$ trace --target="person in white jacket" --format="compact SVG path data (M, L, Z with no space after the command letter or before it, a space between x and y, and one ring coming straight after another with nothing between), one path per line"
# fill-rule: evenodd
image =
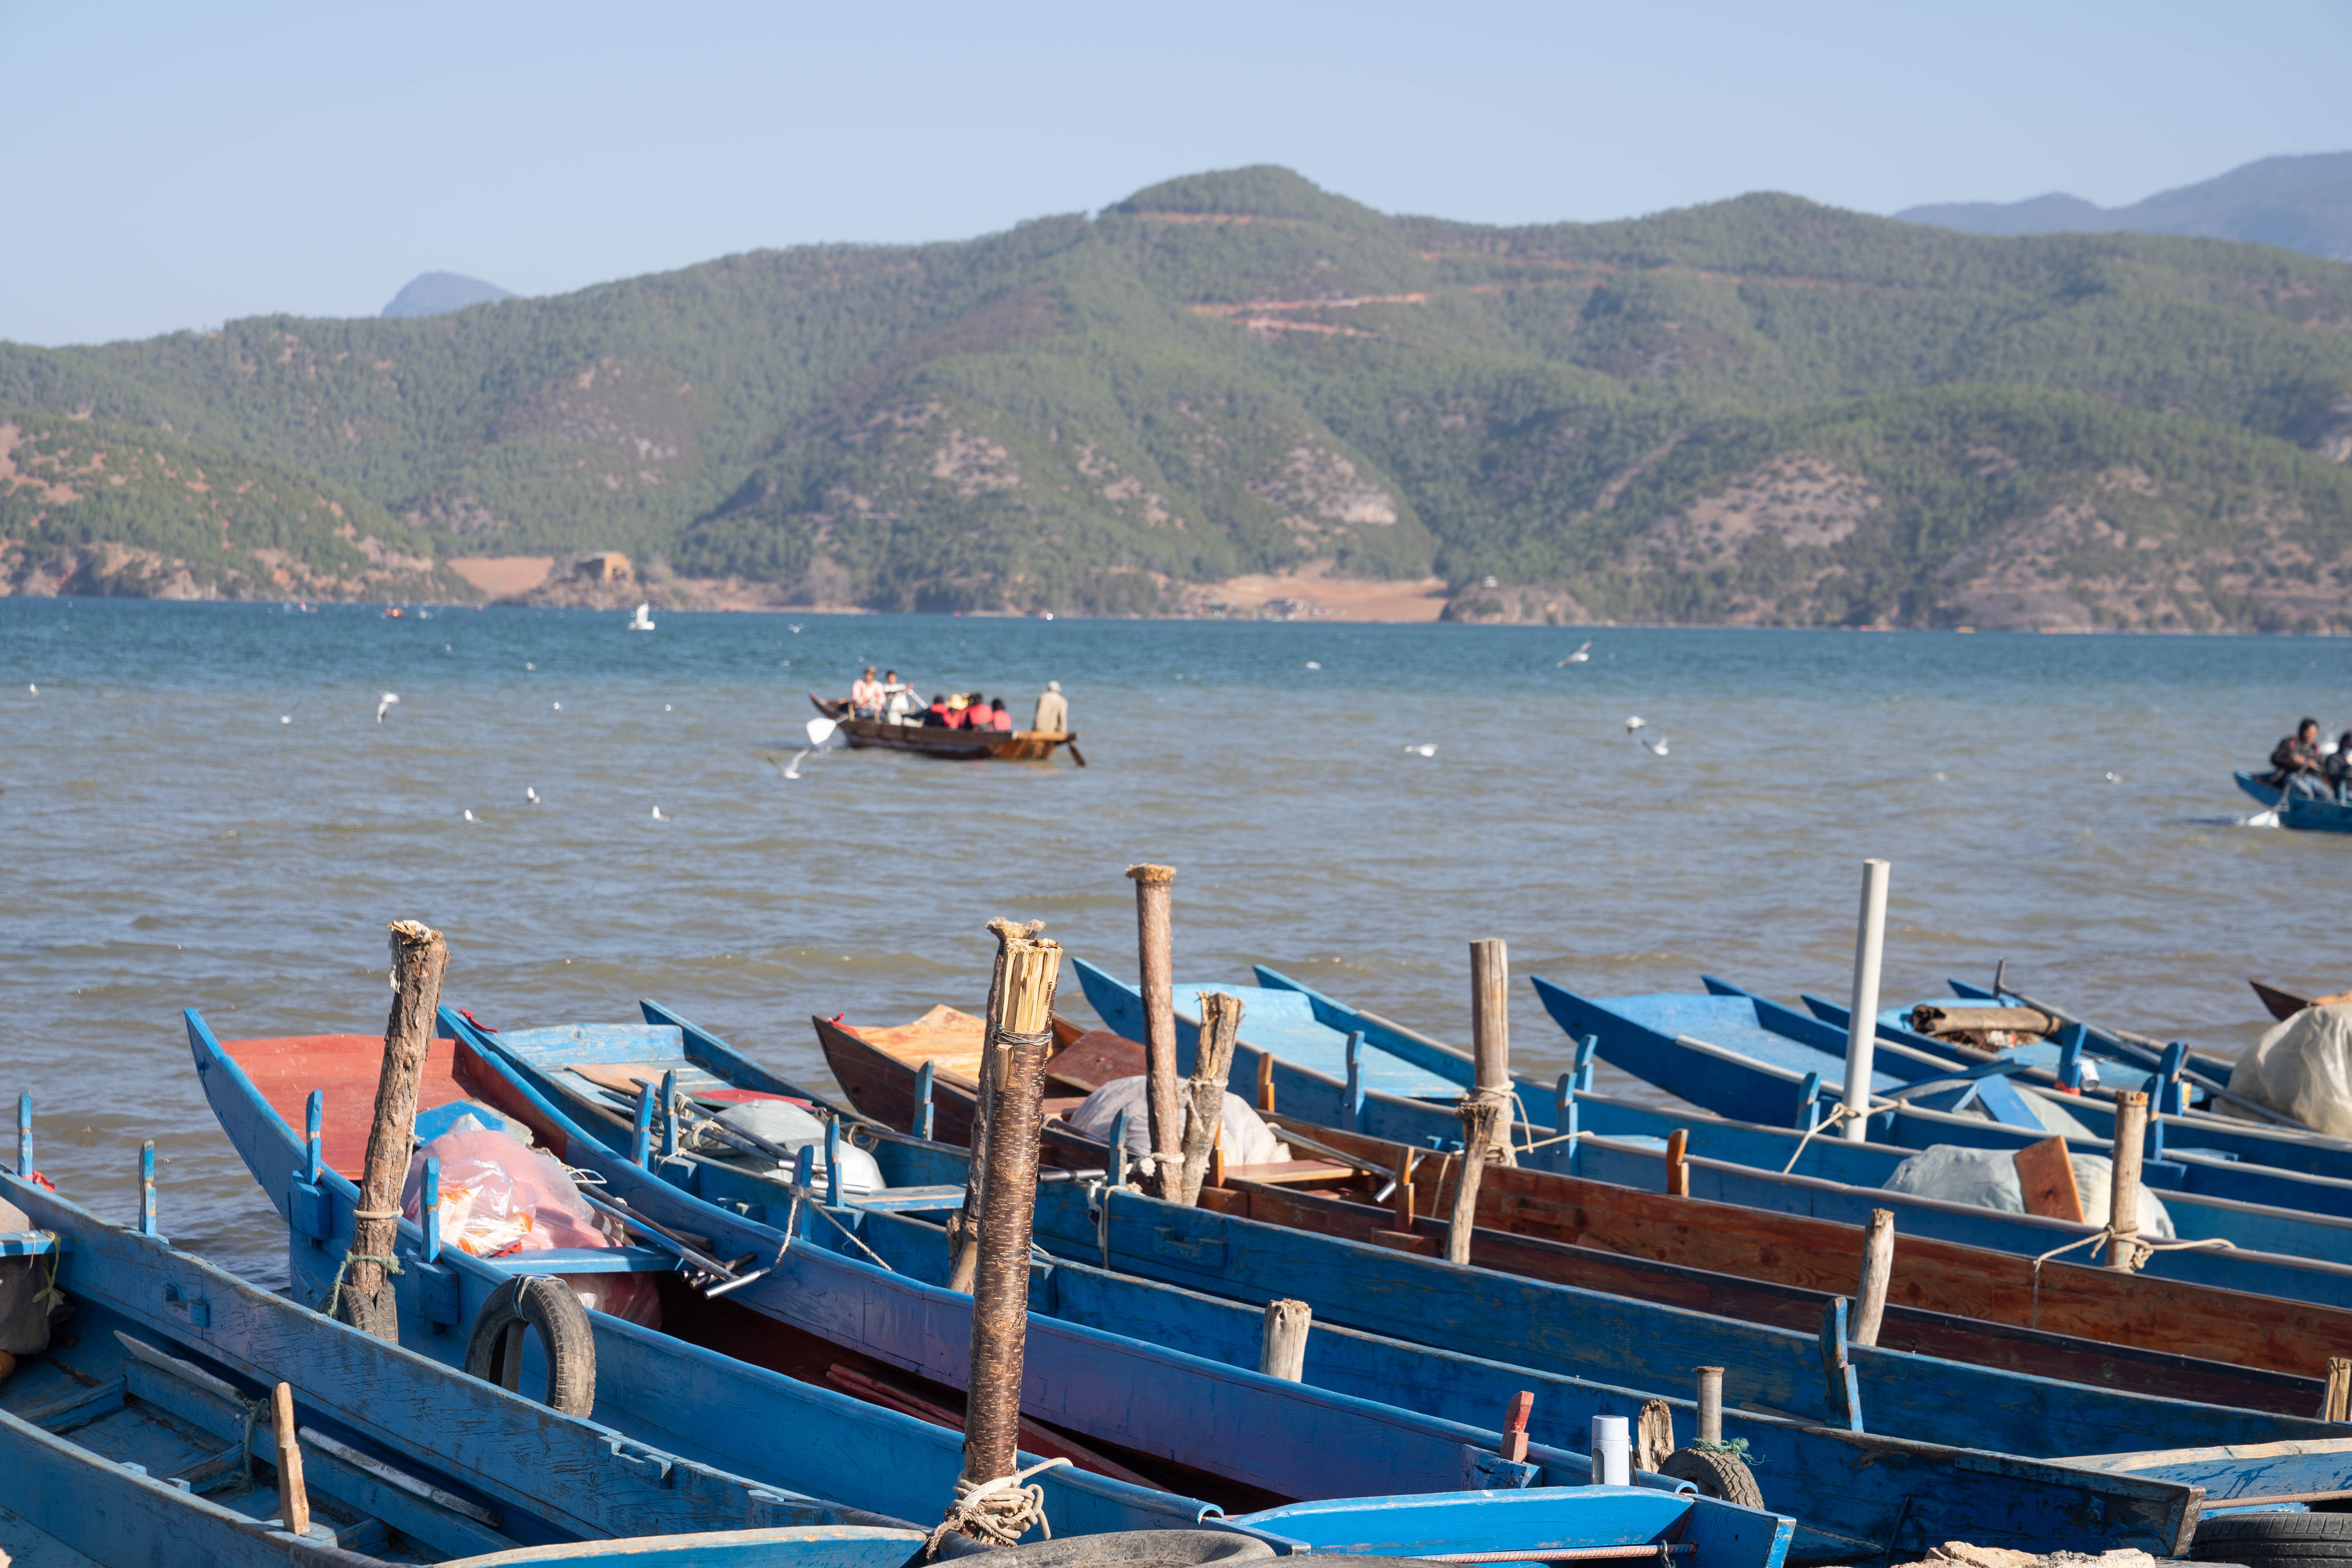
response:
M1068 704L1062 693L1058 680L1048 681L1046 691L1038 698L1033 730L1043 732L1065 732L1068 727Z

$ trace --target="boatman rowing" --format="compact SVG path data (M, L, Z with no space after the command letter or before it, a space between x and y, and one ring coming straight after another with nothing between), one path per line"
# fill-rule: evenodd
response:
M1045 692L1037 699L1033 728L1035 731L1056 733L1067 731L1068 704L1062 693L1058 680L1049 680Z

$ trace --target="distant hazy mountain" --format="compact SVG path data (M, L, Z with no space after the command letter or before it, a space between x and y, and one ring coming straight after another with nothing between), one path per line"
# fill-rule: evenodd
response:
M2054 193L2016 203L1948 203L1915 206L1895 214L1896 218L1978 234L2008 236L2059 232L2132 232L2217 237L2273 246L2336 260L2352 259L2352 152L2265 158L2201 183L2158 194L2128 207L2106 208L2069 195Z
M511 292L488 281L447 272L426 272L409 281L382 310L381 315L386 318L426 317L457 310L471 305L515 298Z

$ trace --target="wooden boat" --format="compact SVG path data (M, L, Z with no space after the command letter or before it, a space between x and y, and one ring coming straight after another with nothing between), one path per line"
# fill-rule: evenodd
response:
M1410 1404L1473 1447L1489 1434L1474 1430L1531 1377L1544 1377L1549 1431L1572 1437L1591 1414L1634 1414L1643 1400L1601 1356L1577 1369L1468 1364L1465 1355L1517 1357L1495 1345L1428 1350L1391 1330L1351 1335L1318 1329L1311 1389L1266 1382L1245 1370L1256 1359L1259 1310L1097 1270L1067 1256L1033 1286L1025 1410L1083 1438L1118 1444L1122 1458L1146 1447L1255 1486L1349 1486L1356 1467L1377 1462L1387 1483L1406 1479L1408 1420L1349 1405L1350 1398ZM1818 1333L1788 1334L1760 1352L1746 1326L1708 1323L1731 1340L1709 1339L1686 1352L1723 1359L1744 1389L1760 1378L1781 1392L1739 1417L1773 1446L1775 1487L1803 1473L1798 1551L1806 1561L1846 1560L1909 1517L1920 1528L2004 1531L2004 1540L2084 1540L2083 1472L2064 1463L1959 1453L1951 1446L1864 1433L1850 1415L1827 1432L1782 1412L1798 1383L1818 1378ZM917 1210L855 1205L856 1232L818 1225L809 1205L783 1258L797 1271L743 1289L740 1298L789 1322L948 1384L960 1373L963 1297L934 1289L919 1323L910 1317L908 1277L938 1282L946 1275L945 1235ZM640 1210L659 1214L658 1180L572 1128L516 1073L497 1109L526 1121ZM2269 1418L2165 1399L2133 1399L2113 1411L2110 1424L2056 1428L2078 1435L2270 1433ZM1040 1202L1041 1237L1084 1233L1076 1253L1101 1244L1084 1192L1066 1182ZM854 1290L838 1275L822 1285L800 1241L887 1263L896 1272ZM2112 1523L2129 1515L2134 1539L2155 1540L2194 1521L2157 1524L2118 1496L2098 1506ZM1213 1443L1188 1434L1298 1433L1308 1408L1315 1442ZM715 1233L727 1251L732 1215L700 1204L677 1223ZM1536 1448L1529 1458L1556 1479L1579 1473L1580 1456ZM2246 1479L2207 1463L2197 1483L2242 1492ZM1282 1283L1252 1282L1247 1298L1297 1293ZM2296 1420L2284 1424L2324 1444L2332 1427ZM1239 1403L1245 1387L1277 1399L1254 1407ZM499 1065L486 1040L464 1033L489 1065ZM1649 1338L1673 1339L1674 1324L1650 1323ZM1076 1228L1055 1233L1048 1211Z
M892 749L950 759L1029 762L1049 762L1057 747L1067 747L1075 762L1086 766L1076 731L1007 731L957 729L915 723L893 724L882 720L850 717L848 702L811 694L811 700L822 714L835 720L851 749Z
M936 1517L946 1505L961 1466L960 1436L937 1424L839 1392L823 1382L833 1363L855 1362L833 1345L814 1343L728 1299L691 1288L674 1238L641 1229L646 1245L584 1251L534 1251L485 1258L442 1247L417 1225L402 1220L396 1249L404 1267L394 1278L404 1345L445 1364L463 1364L468 1331L493 1289L521 1274L653 1273L661 1291L664 1327L659 1331L597 1311L589 1313L595 1352L593 1417L639 1445L898 1519ZM344 1173L362 1159L383 1042L370 1036L322 1036L222 1043L192 1009L184 1015L200 1079L221 1126L289 1227L290 1295L305 1306L323 1305L352 1236L358 1190ZM1218 1511L1213 1503L1066 1466L1035 1476L1057 1534L1190 1527ZM426 1110L474 1098L473 1086L504 1080L448 1037L431 1043L417 1103ZM549 1373L539 1336L531 1334L521 1361L529 1387ZM683 1194L660 1183L646 1195ZM549 1152L573 1159L560 1142Z
M2274 1020L2284 1021L2312 1005L2308 1000L2259 981L2250 980L2250 984Z
M2231 776L2242 793L2276 814L2278 825L2288 828L2333 832L2352 832L2352 807L2329 798L2263 783L2251 774L2240 771Z
M1880 1345L2099 1385L2298 1415L2320 1408L2327 1360L2352 1342L2352 1312L2054 1259L2036 1272L2028 1258L1985 1248L1903 1236ZM1769 1213L1664 1195L1661 1173L1644 1186L1613 1184L1528 1166L1491 1168L1480 1191L1475 1260L1479 1266L1787 1327L1811 1327L1833 1295L1852 1293L1859 1278L1864 1228L1809 1215ZM1364 1205L1393 1194L1385 1173L1398 1169L1407 1145L1276 1113L1268 1120L1364 1163L1358 1168L1305 1158L1289 1170L1226 1169L1223 1186L1208 1188L1202 1203L1228 1212L1429 1254L1451 1203L1448 1163L1414 1149L1415 1225L1409 1235L1377 1222L1395 1207ZM859 1031L817 1018L818 1034L860 1108L914 1116L916 1063L871 1043L883 1030ZM1087 1058L1071 1070L1096 1082L1142 1071L1141 1045L1055 1020L1065 1042L1087 1039ZM969 1100L950 1118L952 1079L941 1072L932 1085L940 1137L969 1142ZM1099 1169L1108 1160L1106 1147L1061 1128L1075 1162ZM837 1049L859 1065L856 1083L842 1074ZM1066 1042L1047 1070L1069 1057ZM1625 1143L1629 1157L1654 1152Z
M1900 1232L2036 1257L2098 1234L2099 1227L1951 1204L1884 1190L1881 1184L1912 1149L1811 1135L1800 1130L1694 1112L1672 1112L1600 1097L1576 1087L1582 1066L1552 1086L1517 1077L1522 1117L1513 1135L1538 1144L1521 1163L1611 1181L1657 1186L1664 1138L1680 1130L1692 1152L1722 1163L1695 1175L1694 1194L1749 1206L1864 1224L1874 1206L1895 1210ZM1246 1007L1233 1074L1237 1083L1257 1080L1283 1111L1307 1121L1442 1149L1459 1142L1453 1104L1472 1074L1467 1054L1320 994L1260 964L1257 987L1211 986L1243 997ZM2181 1235L2234 1237L2234 1249L2161 1250L2143 1263L2144 1274L2330 1306L2352 1307L2352 1266L2308 1254L2346 1248L2352 1224L2332 1217L2168 1190L2164 1198ZM1089 1002L1113 1030L1129 1038L1142 1037L1140 1002L1133 987L1081 959L1073 962ZM1189 1062L1198 1030L1186 1001L1202 986L1178 988L1179 1056ZM1982 1139L1992 1123L1950 1116L1954 1142ZM1593 1138L1650 1142L1649 1154L1602 1148ZM1397 1094L1374 1086L1383 1080L1414 1091ZM1598 1040L1578 1051L1588 1067Z
M626 1561L806 1568L898 1568L924 1538L913 1525L835 1506L646 1446L606 1426L560 1413L331 1321L170 1246L144 1207L139 1228L117 1228L33 1181L0 1174L0 1194L26 1213L36 1228L0 1237L0 1256L47 1258L70 1312L44 1353L0 1384L0 1468L14 1521L0 1529L0 1545L37 1564L47 1543L106 1563L504 1563L525 1548L531 1562ZM287 1525L267 1398L279 1381L290 1384L311 1521L303 1534Z

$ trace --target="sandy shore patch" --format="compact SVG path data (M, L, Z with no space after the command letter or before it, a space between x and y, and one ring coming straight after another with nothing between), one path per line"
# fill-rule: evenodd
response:
M1334 576L1322 567L1277 574L1250 574L1221 583L1187 587L1181 595L1185 613L1197 616L1324 618L1350 621L1428 622L1438 620L1446 605L1446 584L1443 579L1388 580Z
M468 556L449 558L446 563L462 578L494 599L526 592L542 583L555 564L552 556Z

